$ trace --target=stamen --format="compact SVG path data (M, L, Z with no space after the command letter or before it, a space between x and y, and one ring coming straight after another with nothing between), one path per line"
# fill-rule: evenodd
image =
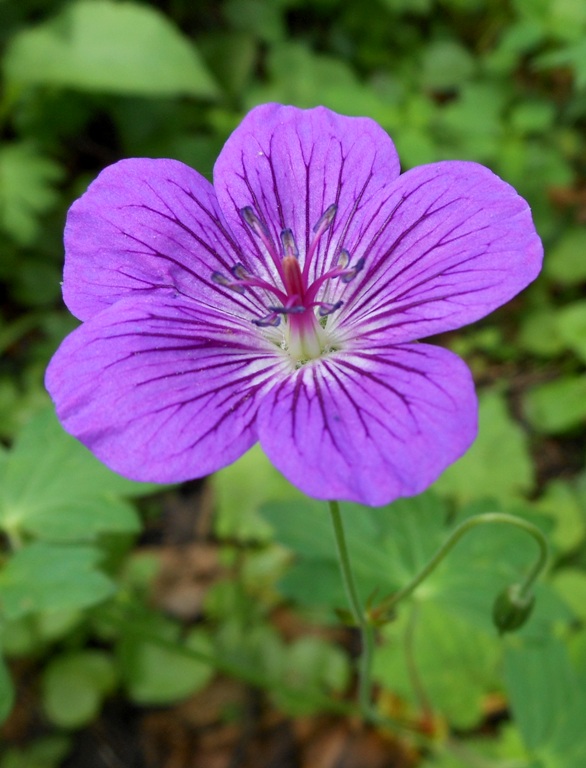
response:
M266 226L253 211L252 207L247 206L239 210L240 214L248 226L260 237L264 240L264 238L270 239L270 234Z
M341 281L344 283L348 283L354 279L358 273L364 268L365 258L360 258L354 265L352 269L347 270L344 274L341 275Z
M338 258L337 265L343 269L347 267L350 261L350 256L349 251L343 248L340 252Z
M245 288L241 285L237 283L232 282L226 276L221 273L216 271L212 273L211 277L212 281L221 286L229 289L241 294L245 293Z
M268 309L275 313L283 315L297 314L301 314L306 311L306 307L299 305L289 307L281 306L269 306Z
M319 236L329 228L334 218L337 211L337 204L331 204L322 215L313 228L313 232L317 234L319 232Z
M282 272L281 261L277 250L268 228L262 220L257 216L252 207L246 206L239 210L240 214L244 221L258 237L265 247L277 270L281 277L283 276Z
M321 302L317 304L318 308L319 306L318 313L322 318L338 310L343 304L343 300L339 300L334 303Z
M280 314L272 312L261 319L253 319L252 322L259 327L276 327L280 325L281 319Z
M285 229L281 231L280 236L284 252L285 257L290 256L297 258L299 254L295 239L291 229Z
M306 254L303 275L305 280L307 280L311 263L321 237L324 233L331 225L337 211L337 204L332 204L323 213L313 228L315 235Z
M230 270L234 277L240 280L247 280L252 277L250 274L242 264L238 263L230 268Z

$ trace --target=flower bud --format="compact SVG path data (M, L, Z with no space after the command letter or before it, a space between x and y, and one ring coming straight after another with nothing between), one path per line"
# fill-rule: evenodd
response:
M508 632L516 631L525 624L531 614L534 605L535 599L534 595L523 596L520 584L513 584L503 590L497 597L493 606L493 622L501 634Z

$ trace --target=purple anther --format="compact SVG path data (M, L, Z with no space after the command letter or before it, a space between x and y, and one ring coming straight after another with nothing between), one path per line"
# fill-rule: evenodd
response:
M318 313L321 317L325 317L339 309L343 304L343 300L339 300L334 303L321 302L318 306L319 306Z
M341 281L344 283L348 283L352 281L356 276L363 268L365 263L365 258L360 258L354 265L354 266L341 276Z
M240 214L247 225L261 238L270 238L269 232L266 226L256 214L250 205L240 209Z
M233 282L229 280L226 276L221 273L216 271L212 273L211 277L212 281L221 286L229 289L241 294L245 292L245 290L243 286Z
M286 315L301 314L306 311L306 307L299 305L290 307L278 306L269 306L268 309L275 313L282 315Z
M335 204L331 204L325 211L319 219L313 228L313 233L322 233L327 230L330 226L336 214L338 206Z
M344 269L347 267L350 262L350 255L347 249L342 248L338 256L337 265Z
M242 264L238 263L230 268L231 273L236 279L241 280L245 280L250 279L251 275Z
M276 327L280 325L281 319L280 315L275 312L271 312L271 313L262 318L252 320L253 324L259 327Z
M298 250L293 233L291 229L288 228L281 231L280 236L283 249L285 257L290 256L297 258L299 254Z

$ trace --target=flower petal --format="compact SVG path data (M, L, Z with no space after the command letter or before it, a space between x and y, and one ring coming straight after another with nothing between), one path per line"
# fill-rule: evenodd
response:
M509 300L532 281L540 271L543 253L541 242L533 224L528 204L507 184L485 167L471 162L441 162L409 170L395 183L393 191L381 205L385 217L376 231L368 231L369 238L356 250L366 261L365 269L350 286L344 297L345 303L337 321L353 336L358 325L361 333L384 330L388 338L403 342L454 329L478 319Z
M321 239L309 273L310 280L319 276L337 254L350 229L359 230L365 229L380 203L388 197L390 187L399 174L399 160L392 141L379 125L370 119L342 116L322 107L306 110L268 103L253 109L229 138L219 156L214 169L214 183L222 209L232 231L250 246L269 273L275 274L272 263L242 220L240 210L250 205L267 226L274 242L279 245L280 231L290 227L296 240L302 265L314 236L313 228L329 206L336 204L338 208L333 224Z
M233 462L257 440L255 421L259 399L272 383L280 368L291 365L245 321L232 320L216 310L163 298L122 300L85 323L64 340L47 370L46 385L56 404L58 415L65 429L78 438L108 466L131 479L155 482L176 482L202 476Z
M238 260L238 246L224 223L212 185L193 169L175 160L128 159L107 167L72 206L68 215L65 233L66 258L64 276L64 299L71 312L83 321L127 295L142 296L154 293L195 296L214 305L229 306L235 301L246 305L249 299L235 296L211 282L212 271L227 269Z
M294 484L307 494L318 498L355 501L374 506L385 504L399 497L419 494L468 449L476 434L477 404L471 375L462 360L448 350L424 344L406 344L393 347L383 345L364 351L334 354L313 364L306 364L298 372L277 384L260 406L258 417L259 440L270 460Z

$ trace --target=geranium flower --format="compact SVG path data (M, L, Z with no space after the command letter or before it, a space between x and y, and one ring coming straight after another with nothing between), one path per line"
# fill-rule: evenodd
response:
M214 167L214 186L194 170L174 160L127 159L105 169L70 210L65 233L66 257L63 291L66 305L84 323L65 340L49 366L46 382L63 425L111 468L133 479L167 483L200 477L231 463L258 441L274 465L296 486L315 498L352 500L376 506L423 490L470 447L477 430L477 405L470 371L453 352L417 340L473 322L512 297L538 275L543 252L526 201L488 169L472 162L439 162L400 173L397 153L388 135L371 119L343 117L324 108L305 110L271 104L253 109L227 141Z

